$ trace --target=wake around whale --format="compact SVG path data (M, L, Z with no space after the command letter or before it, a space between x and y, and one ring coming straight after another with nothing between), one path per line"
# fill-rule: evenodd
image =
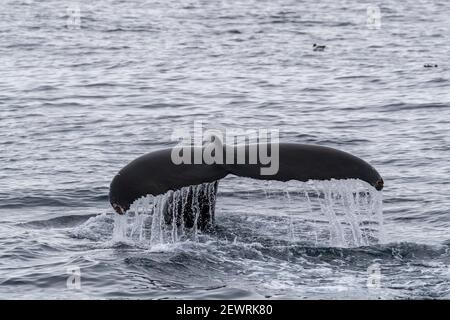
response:
M250 144L238 146L221 145L219 149L212 150L213 159L207 157L197 157L197 155L204 155L209 146L190 147L182 150L171 148L154 151L137 158L120 170L111 182L109 198L112 206L118 214L123 214L129 210L132 203L142 197L149 195L157 196L169 192L183 189L187 193L182 197L173 196L168 202L182 202L171 206L173 212L169 212L169 208L162 208L168 212L165 216L166 223L171 223L173 217L184 221L176 221L189 227L196 223L199 229L205 229L211 226L214 220L215 196L217 192L218 181L230 174L238 176L262 180L272 180L283 181L296 180L300 181L342 179L358 179L366 182L377 190L381 190L383 186L383 180L379 173L369 164L363 160L346 152L324 146L288 143L275 144ZM273 154L276 150L276 166L271 164L272 168L268 168L268 162L261 152L255 153L258 148ZM190 189L185 187L201 185L209 183L210 188L198 188ZM222 160L213 160L219 153ZM194 213L194 202L199 213ZM186 161L179 161L180 155Z

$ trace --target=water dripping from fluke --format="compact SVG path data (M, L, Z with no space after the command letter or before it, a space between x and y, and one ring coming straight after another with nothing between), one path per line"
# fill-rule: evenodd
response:
M148 195L135 201L125 215L115 215L113 238L114 241L127 241L146 242L151 246L181 242L186 240L197 241L200 229L207 230L213 228L214 222L214 211L216 194L217 182L212 182L193 186L185 187L175 191L170 190L164 194L156 196Z
M302 182L292 180L287 182L267 181L261 191L261 198L279 204L279 209L268 214L281 215L284 208L288 218L286 222L287 240L294 243L301 238L307 238L317 246L348 247L367 246L383 242L382 193L360 180L348 179L344 180L314 181ZM214 229L215 219L216 190L218 182L213 182L186 187L157 196L148 195L135 201L125 215L115 215L113 242L136 242L151 247L189 241L198 241L200 235ZM303 228L296 228L300 223Z

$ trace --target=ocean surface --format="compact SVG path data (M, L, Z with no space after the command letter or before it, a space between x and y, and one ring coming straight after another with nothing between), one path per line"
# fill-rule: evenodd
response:
M0 21L0 299L255 299L450 299L450 43L449 2L444 0L373 1L215 0L140 1L136 0L61 1L1 0ZM108 201L109 183L120 168L141 154L177 144L171 138L174 129L191 129L196 121L204 121L204 128L241 129L278 128L282 142L310 143L333 147L355 154L372 164L385 179L383 194L368 189L359 205L369 211L363 218L377 217L373 229L354 224L354 206L342 204L339 212L330 210L335 194L350 196L359 183L353 181L319 184L270 184L230 176L220 182L216 208L216 229L203 233L187 230L186 237L160 237L156 240L139 215L117 218ZM313 52L313 43L327 46L324 52ZM369 205L380 203L382 196L382 210ZM323 191L308 193L317 187Z

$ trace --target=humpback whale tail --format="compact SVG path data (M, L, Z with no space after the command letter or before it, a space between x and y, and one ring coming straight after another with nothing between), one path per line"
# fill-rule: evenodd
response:
M265 147L272 152L277 151L277 171L270 174L263 173L268 164L262 160L260 155L248 163L243 163L238 160L240 154L245 160L250 158L254 145L230 146L222 145L221 147L225 158L233 160L226 163L207 163L203 160L199 163L183 163L175 164L172 156L175 149L165 149L152 152L137 158L123 168L114 178L111 183L109 196L111 204L117 213L124 214L130 207L133 202L142 197L148 195L158 196L173 190L175 195L168 199L167 213L164 218L168 224L173 218L179 220L184 217L182 223L188 226L197 225L201 230L211 226L214 218L215 196L217 192L218 181L230 174L238 176L262 180L272 180L283 181L296 180L305 182L310 180L353 179L363 180L379 191L383 188L383 180L378 172L369 164L363 160L346 152L323 146L288 143L277 144L255 145L259 147ZM188 157L192 159L197 152L203 153L206 147L190 147ZM188 187L211 184L207 189ZM180 195L180 190L185 193ZM193 209L195 203L197 209Z

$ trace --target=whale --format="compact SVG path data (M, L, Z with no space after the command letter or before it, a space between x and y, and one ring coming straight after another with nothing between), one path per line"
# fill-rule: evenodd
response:
M109 199L112 206L118 214L125 214L137 199L150 195L155 196L162 195L195 185L210 184L210 189L206 191L202 189L187 189L184 201L190 204L196 202L199 212L195 213L192 205L176 205L177 213L169 212L165 215L165 223L171 223L174 216L177 220L177 224L182 223L188 227L192 227L195 223L198 228L204 230L214 225L214 216L215 202L219 181L229 175L262 180L291 181L328 180L357 179L367 182L370 186L379 191L384 188L384 181L376 169L366 161L350 153L329 147L316 145L291 143L272 144L221 145L224 156L228 160L221 163L202 160L196 163L177 163L173 161L174 148L160 149L141 156L133 160L119 171L112 180L109 191ZM250 159L255 148L264 146L270 152L277 151L278 170L271 174L264 173L263 169L268 166L259 155L252 161L243 162L238 160L238 155L245 155L244 159ZM205 152L205 146L193 146L188 149L188 158L194 158L195 154ZM169 197L168 201L182 201L177 197Z

